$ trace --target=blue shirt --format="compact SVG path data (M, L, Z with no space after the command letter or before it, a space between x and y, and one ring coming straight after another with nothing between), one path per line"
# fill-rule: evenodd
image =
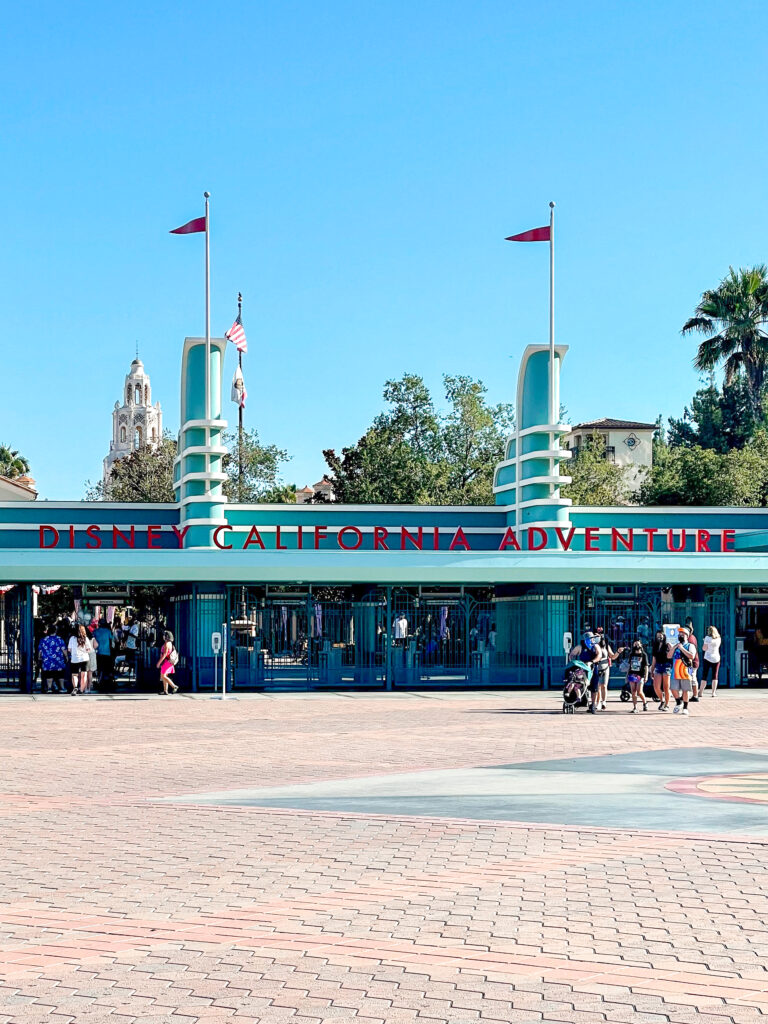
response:
M40 643L39 652L42 663L43 671L64 671L67 667L67 651L63 640L57 635L46 636Z
M100 627L94 632L93 637L98 646L98 655L109 655L111 652L111 645L113 641L113 635L110 629Z

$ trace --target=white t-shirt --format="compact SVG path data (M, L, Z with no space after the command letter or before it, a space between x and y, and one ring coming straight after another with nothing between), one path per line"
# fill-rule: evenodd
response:
M130 628L126 641L126 648L130 650L137 650L137 645L136 641L139 635L139 627L137 623L134 623Z
M68 648L71 664L88 664L92 647L90 640L86 638L84 647L78 644L77 637L73 636L68 643Z
M395 638L405 638L408 634L408 619L404 616L400 616L395 620L394 629L394 634Z
M703 641L703 645L704 659L712 663L719 663L720 659L720 655L721 637L714 638L707 635Z

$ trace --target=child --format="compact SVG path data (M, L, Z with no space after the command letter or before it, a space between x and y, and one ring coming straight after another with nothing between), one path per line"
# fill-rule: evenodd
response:
M647 655L640 640L636 640L632 645L628 661L627 676L627 682L630 687L632 702L632 707L630 713L636 713L638 697L642 700L643 711L647 711L647 703L644 693L644 686L648 678L649 664Z

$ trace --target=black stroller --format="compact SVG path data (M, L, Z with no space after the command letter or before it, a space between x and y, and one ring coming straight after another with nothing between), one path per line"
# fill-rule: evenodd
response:
M590 699L589 690L589 685L592 673L592 667L581 660L574 660L567 665L564 672L563 689L563 713L575 713L576 709L588 707Z
M627 648L621 650L618 666L620 671L626 672L629 659L630 650ZM650 699L658 703L659 699L656 695L650 679L643 688L645 699ZM620 701L627 702L631 700L631 688L629 683L625 681L620 692Z

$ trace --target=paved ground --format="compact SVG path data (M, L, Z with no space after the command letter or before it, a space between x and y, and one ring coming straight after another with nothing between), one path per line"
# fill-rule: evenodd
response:
M560 715L555 694L283 695L221 702L207 699L0 698L0 1024L121 1024L378 1022L666 1022L725 1024L768 1020L768 825L768 694L725 692L698 705L689 719L652 712L631 716L618 701L598 717ZM631 827L644 785L655 808L653 829ZM474 817L487 796L503 803L503 813ZM587 810L580 824L562 824L574 803ZM527 799L544 821L521 821ZM610 809L610 827L595 825Z

